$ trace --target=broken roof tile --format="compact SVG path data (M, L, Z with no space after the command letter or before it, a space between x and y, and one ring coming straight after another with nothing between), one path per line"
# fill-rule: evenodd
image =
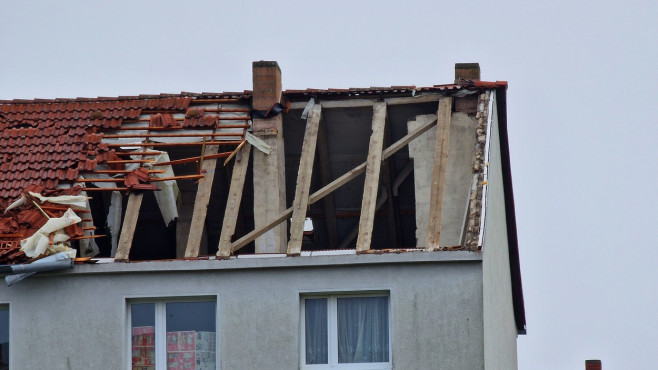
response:
M199 94L161 94L138 96L61 99L45 99L0 101L0 114L4 118L0 123L0 141L3 147L0 151L0 178L5 179L0 185L0 200L11 198L22 192L27 184L41 184L50 188L58 186L61 181L75 181L80 170L93 170L101 160L120 159L109 155L110 147L106 144L101 142L102 136L99 131L119 128L124 120L138 118L144 110L182 112L186 111L193 97L210 98ZM170 126L181 124L169 114L164 123ZM99 113L101 118L91 118Z

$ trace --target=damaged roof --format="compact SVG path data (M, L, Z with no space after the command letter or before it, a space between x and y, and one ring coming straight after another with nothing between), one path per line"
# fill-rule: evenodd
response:
M148 116L146 120L151 130L181 128L197 129L215 127L220 119L218 114L207 112L200 105L218 99L230 99L248 102L252 97L252 91L233 93L190 93L88 98L18 100L0 101L0 206L4 207L29 190L56 195L65 194L57 187L74 185L81 175L91 172L102 164L111 164L122 159L117 155L118 145L105 142L125 124ZM518 332L524 331L525 324L512 189L506 129L505 82L464 81L459 84L434 85L429 87L400 86L339 89L308 89L283 91L283 102L295 102L300 105L312 98L327 100L350 99L371 99L438 94L457 96L494 88L501 93L497 101L501 122L502 145L508 232L510 240L510 259ZM0 217L0 261L11 263L25 261L26 257L20 250L20 240L36 231L46 221L36 208L28 208ZM137 190L148 177L148 170L125 176ZM64 210L46 202L45 207L51 207L52 217L59 217ZM82 236L81 230L68 230L73 238ZM77 194L83 189L73 186L66 194ZM468 106L458 108L465 113L472 102L466 102ZM180 114L176 120L172 114Z
M84 189L77 185L83 175L91 174L102 164L113 170L125 170L123 162L131 162L119 145L101 141L111 133L120 132L125 123L140 121L140 116L147 115L142 124L154 131L177 129L212 129L219 123L219 113L211 112L192 106L222 101L247 101L251 96L249 91L238 93L191 93L66 99L0 100L0 197L0 206L4 209L15 200L30 191L48 196L73 195L79 194ZM33 234L46 223L48 217L60 217L66 208L45 202L40 210L30 205L20 210L11 210L0 215L0 262L5 263L18 263L28 259L21 250L19 241ZM154 185L145 183L149 176L145 168L141 167L127 174L122 180L128 189L155 189ZM73 238L84 236L78 225L76 229L67 230L67 234ZM173 114L185 115L185 118L174 118ZM77 208L76 213L89 212Z
M145 112L170 113L185 112L192 101L217 98L248 98L246 93L234 94L200 94L182 93L178 95L167 94L109 98L107 97L45 100L46 99L0 101L0 176L0 201L5 203L18 196L30 185L38 185L48 189L55 189L61 182L71 182L77 179L81 173L93 170L98 164L117 158L107 144L101 142L103 130L119 129L124 121L136 119ZM202 126L207 117L190 121L190 126Z
M108 144L101 142L104 130L118 129L126 121L135 120L145 113L161 114L174 113L185 113L192 102L202 102L209 99L236 99L247 100L251 98L251 91L211 93L191 93L126 96L115 97L0 100L0 176L4 181L0 182L0 206L17 197L30 185L38 185L51 190L63 183L76 181L81 174L95 169L99 164L118 159ZM474 88L488 88L502 86L499 82L487 83L493 86L480 86L484 82L474 81L463 85L451 84L426 87L404 86L336 89L312 89L298 90L290 89L283 92L284 97L289 100L321 96L325 98L395 96L413 96L417 93L437 93ZM187 116L183 125L188 128L208 127L217 123L217 116L204 116L202 110L199 116ZM151 126L167 127L172 124L170 116L155 116Z

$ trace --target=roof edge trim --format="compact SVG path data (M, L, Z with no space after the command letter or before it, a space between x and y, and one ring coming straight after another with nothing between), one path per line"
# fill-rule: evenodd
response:
M518 239L514 201L512 181L508 134L507 125L506 97L507 83L505 82L498 85L496 89L496 107L498 115L501 157L503 176L503 184L507 231L508 237L509 258L511 274L512 295L515 320L518 334L526 335L526 320L521 276L518 243Z

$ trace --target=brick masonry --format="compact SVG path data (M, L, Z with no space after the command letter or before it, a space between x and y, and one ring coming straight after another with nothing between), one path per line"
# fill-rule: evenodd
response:
M477 125L477 138L473 161L473 179L469 202L466 230L464 245L467 250L480 250L479 239L482 211L482 201L485 159L485 150L487 127L489 114L488 109L489 105L490 93L486 92L478 95L478 106L476 115Z

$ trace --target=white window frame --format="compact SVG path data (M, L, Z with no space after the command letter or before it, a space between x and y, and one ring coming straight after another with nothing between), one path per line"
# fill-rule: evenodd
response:
M166 329L166 304L180 302L188 303L201 302L215 302L215 367L219 368L219 321L217 297L213 295L204 295L202 296L172 296L145 298L141 297L137 298L126 298L126 351L127 355L126 362L127 369L132 369L132 325L131 304L140 304L151 303L155 305L154 309L155 319L155 353L156 363L155 370L167 370Z
M331 369L350 370L385 370L392 369L392 336L391 313L391 304L389 292L380 292L361 292L339 293L315 294L302 294L300 301L301 336L300 361L300 368L311 370ZM388 362L368 363L348 363L342 364L338 362L338 347L337 302L338 298L364 298L367 297L387 297L388 321L388 334L389 356ZM305 301L308 299L318 299L323 298L327 299L328 333L328 364L306 364L306 347L305 342L306 338L305 327Z

